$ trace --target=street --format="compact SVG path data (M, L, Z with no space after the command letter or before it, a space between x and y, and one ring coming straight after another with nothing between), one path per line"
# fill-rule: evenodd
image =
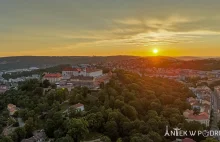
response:
M210 130L216 130L214 131L219 130L218 125L219 118L218 117L218 98L216 93L214 91L212 94L211 100L213 113L213 118L211 113L211 118L212 116L211 120L212 118L211 126ZM215 137L219 140L220 140L220 137Z

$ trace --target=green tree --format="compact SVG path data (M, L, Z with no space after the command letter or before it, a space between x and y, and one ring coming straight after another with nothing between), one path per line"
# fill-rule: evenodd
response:
M105 124L104 129L105 127L105 134L111 138L112 140L116 140L118 137L119 136L118 131L117 123L114 121L109 121Z
M135 133L137 134L132 135L130 141L131 142L154 142L154 141L150 139L147 135L142 135L144 134Z
M34 121L32 117L28 118L29 119L25 122L25 126L24 127L27 134L27 137L31 137L32 136L32 132L35 130L35 126Z
M49 80L44 80L43 82L43 86L44 88L48 88L51 84L50 84Z
M11 138L3 136L2 138L1 136L0 142L13 142L13 140Z
M67 133L73 138L75 142L79 142L83 138L89 133L88 126L88 122L83 119L78 119L74 118L69 120L67 125L68 131Z
M18 137L18 141L20 141L26 137L26 132L24 128L16 128L14 132L16 133Z
M116 142L123 142L121 138L118 138Z
M220 121L218 121L217 125L220 130Z
M200 141L203 142L217 142L219 141L213 138L205 138L207 139Z
M135 108L129 105L124 105L122 108L122 113L129 118L129 119L134 120L137 118L137 112Z
M54 136L55 127L55 123L52 119L48 119L46 122L45 129L45 131L48 137L53 138Z
M152 140L155 142L162 142L162 138L161 137L157 132L152 131L148 133L150 134L146 135Z
M100 140L103 142L111 142L111 139L109 137L105 136L103 136Z
M67 135L66 137L63 137L56 140L56 142L74 142L74 140L72 139L73 138Z
M98 131L102 125L104 121L103 116L100 112L98 113L92 113L86 116L86 117L87 122L88 120L89 128L94 131Z

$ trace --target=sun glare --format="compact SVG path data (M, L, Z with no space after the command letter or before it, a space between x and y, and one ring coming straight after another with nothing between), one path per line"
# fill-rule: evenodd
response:
M156 49L153 49L153 53L156 54L158 53L158 49L154 48Z

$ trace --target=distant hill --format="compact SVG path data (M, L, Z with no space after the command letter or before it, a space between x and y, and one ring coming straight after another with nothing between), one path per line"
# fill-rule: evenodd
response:
M57 65L64 64L69 64L74 65L88 63L88 64L91 63L106 62L110 61L127 60L125 59L137 58L134 56L91 56L93 57L89 56L19 56L17 57L4 57L0 58L0 71L5 70L17 69L24 68L35 67L44 68Z
M206 59L206 57L202 57L188 56L182 56L178 57L174 57L177 59L186 61L195 60L199 60Z
M203 57L189 56L182 56L178 57L174 57L177 59L185 61L198 60L211 59L220 60L220 58L218 57L212 57L206 56L208 57Z
M26 68L35 67L42 68L46 68L63 64L75 65L80 64L104 63L109 62L116 62L124 60L124 61L132 59L135 59L131 61L132 64L132 61L136 60L138 61L133 63L137 64L142 67L143 63L146 63L148 67L151 66L159 67L178 68L190 69L207 70L213 70L220 69L220 58L214 57L200 57L186 56L178 57L156 56L149 56L145 57L133 56L20 56L16 57L4 57L0 58L0 71L7 70Z

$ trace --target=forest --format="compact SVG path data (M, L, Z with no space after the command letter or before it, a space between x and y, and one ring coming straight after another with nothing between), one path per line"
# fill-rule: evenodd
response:
M50 88L51 84L47 81L41 82L37 80L29 80L20 84L17 91L12 89L1 95L0 96L0 134L8 125L12 125L16 129L7 136L1 135L0 142L19 142L23 139L31 137L34 131L44 129L48 140L56 142L75 142L98 139L104 142L169 142L175 140L177 137L164 137L166 125L172 128L178 127L184 130L206 130L206 127L197 122L186 122L182 114L184 110L191 108L186 101L187 98L193 96L192 92L188 88L182 84L168 79L158 78L141 77L137 74L132 73L122 70L116 70L115 75L100 91L94 92L85 87L77 87L69 91L63 88L59 89L50 89L45 92L45 88ZM7 108L8 103L16 105L19 109L13 116L9 116ZM71 105L82 103L85 107L85 111L77 111L73 108L69 109ZM207 139L196 136L192 138L197 141L208 142L215 142L215 140ZM11 117L16 118L21 118L25 124L23 127L18 127L18 122L14 121ZM69 113L63 113L67 108Z

